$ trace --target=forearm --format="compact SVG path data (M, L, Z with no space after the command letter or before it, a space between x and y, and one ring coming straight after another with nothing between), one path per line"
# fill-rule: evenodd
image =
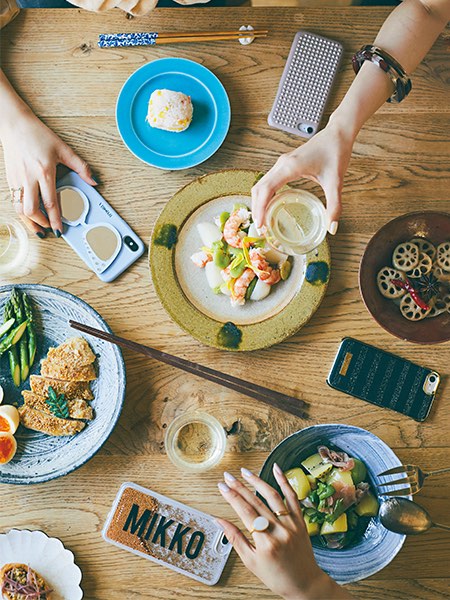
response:
M344 588L336 583L336 582L323 572L320 575L314 578L310 587L306 590L296 590L285 596L285 600L355 600L355 598Z
M445 26L450 16L450 0L404 0L389 16L384 23L373 43L392 55L403 67L407 73L411 73L421 62ZM343 100L330 119L330 126L336 124L340 127L344 127L347 133L355 138L362 126L384 103L393 91L393 85L388 75L375 65L366 61L359 72Z
M31 110L25 102L20 97L16 92L7 78L2 69L0 69L0 104L3 108L0 112L0 141L6 131L6 130L20 118L26 114L32 114Z

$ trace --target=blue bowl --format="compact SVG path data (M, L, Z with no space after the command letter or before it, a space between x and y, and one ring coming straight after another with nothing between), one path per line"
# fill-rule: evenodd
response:
M208 69L202 65L190 60L179 58L162 58L148 63L138 69L128 78L119 94L116 107L116 120L118 129L123 141L132 154L149 165L166 170L178 170L190 168L203 162L212 156L221 146L228 132L231 116L230 103L225 89L217 77ZM150 94L157 89L168 89L185 93L191 97L194 109L193 119L189 128L182 132L176 133L153 128L147 123L146 119Z
M301 461L317 451L317 446L330 444L363 461L367 467L369 478L374 490L377 490L376 479L377 474L402 464L392 450L380 438L365 430L354 426L339 424L323 424L309 427L295 433L283 440L271 453L261 469L260 478L279 490L272 473L273 463L277 463L283 471L299 466ZM376 573L389 564L401 549L406 536L394 533L384 528L377 517L371 519L365 532L360 541L347 548L339 549L328 549L313 543L314 554L320 567L339 583L348 584L368 577ZM384 492L390 491L391 487L385 487ZM397 474L392 479L398 479Z

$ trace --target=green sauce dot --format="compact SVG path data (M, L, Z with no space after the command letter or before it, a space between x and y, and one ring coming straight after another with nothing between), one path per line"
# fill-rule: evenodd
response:
M227 348L238 348L240 344L242 337L242 332L235 324L231 322L226 322L220 329L218 333L217 340L220 345Z
M165 247L170 249L176 244L177 240L177 229L175 225L171 224L163 224L159 229L156 234L154 238L154 244Z

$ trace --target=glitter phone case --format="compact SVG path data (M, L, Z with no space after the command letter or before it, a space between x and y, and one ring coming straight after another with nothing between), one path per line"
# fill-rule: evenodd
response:
M232 548L222 530L211 516L133 483L127 482L121 486L106 521L102 534L105 541L130 552L171 569L208 585L215 585L219 580ZM136 580L133 584L134 593L138 593Z
M314 34L300 30L295 36L279 86L274 104L268 118L269 125L287 132L307 138L311 137L317 132L334 79L336 75L344 47L339 42Z

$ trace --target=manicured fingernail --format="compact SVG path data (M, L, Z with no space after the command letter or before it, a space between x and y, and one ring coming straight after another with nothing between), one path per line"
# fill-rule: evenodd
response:
M226 493L230 491L230 488L224 483L222 482L220 482L217 484L220 491L224 493Z
M60 238L61 236L62 235L60 230L55 230L54 233L57 238Z
M241 472L243 477L252 477L253 475L253 473L247 469L245 468L241 468Z
M282 470L281 469L277 463L274 463L273 466L273 471L278 474L282 474Z
M331 235L335 235L338 229L338 221L334 221L330 224L329 228L329 232Z
M232 474L228 472L224 472L224 479L227 481L232 482L236 481L236 479Z
M91 178L95 183L95 185L98 185L99 183L98 179L92 175L91 174Z
M46 233L40 232L36 232L36 234L40 239L44 239L46 237L45 234Z

